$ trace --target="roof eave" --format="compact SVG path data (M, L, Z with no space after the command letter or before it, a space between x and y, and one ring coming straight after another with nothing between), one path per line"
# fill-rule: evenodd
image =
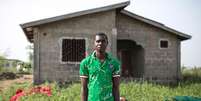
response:
M30 43L33 43L33 30L31 31L27 31L26 28L22 28L22 24L20 24L21 27L27 39Z
M137 15L126 10L121 10L121 14L122 13L133 18L141 21L151 25L159 28L172 33L176 34L176 35L180 37L178 38L182 40L180 41L191 39L192 37L192 36L185 34L181 32L180 32L168 27L161 23L157 22L153 20L148 19L144 17Z
M67 19L75 17L84 15L93 13L106 11L114 9L122 9L129 5L130 3L130 1L128 1L120 3L107 6L98 8L91 9L83 11L80 11L73 13L63 15L50 18L48 18L40 20L30 22L22 24L21 25L22 28L26 28L31 26L35 26L48 23L57 21L65 19Z
M100 12L111 10L116 9L122 9L129 5L130 3L130 1L125 1L127 2L124 2L116 4L111 5L98 8L86 10L84 11L80 11L73 13L63 15L50 18L48 18L40 20L30 22L22 24L20 24L20 25L24 32L28 40L28 41L32 43L33 42L33 38L29 38L32 37L33 37L33 36L27 35L31 33L27 31L26 28L30 28L36 26L38 26L44 24L53 22L62 20L71 18L80 16L84 15L89 14ZM33 35L33 31L32 34Z

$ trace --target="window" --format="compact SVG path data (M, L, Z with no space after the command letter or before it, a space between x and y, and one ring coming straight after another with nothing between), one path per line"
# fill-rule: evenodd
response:
M85 58L85 40L83 39L63 39L62 42L62 62L79 62L83 59Z
M168 48L168 40L160 40L160 48Z

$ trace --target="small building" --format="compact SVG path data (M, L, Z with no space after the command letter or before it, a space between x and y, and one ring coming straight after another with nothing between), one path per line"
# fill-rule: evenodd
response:
M2 60L2 63L0 67L7 68L16 68L19 63L22 63L22 61L17 59L0 59L1 62Z
M123 77L141 78L149 80L153 80L159 82L175 82L181 78L180 63L181 46L181 42L191 38L191 36L175 30L164 25L160 23L143 17L135 14L124 9L124 8L130 4L130 2L123 2L121 3L115 4L107 6L73 13L54 17L31 22L21 24L21 28L22 28L27 38L30 42L34 44L34 83L40 83L44 81L66 81L79 80L79 67L80 61L93 51L94 38L94 34L98 32L105 32L108 36L109 44L107 50L119 58L122 64L121 68Z

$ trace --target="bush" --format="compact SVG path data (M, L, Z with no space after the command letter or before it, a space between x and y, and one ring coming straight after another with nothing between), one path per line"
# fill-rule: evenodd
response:
M19 77L19 76L12 72L4 72L0 74L0 80L11 79L15 79Z
M197 82L201 83L201 67L195 67L193 68L183 68L182 70L183 82L192 82L196 83Z
M32 67L31 63L22 63L18 71L18 73L23 74L32 74Z

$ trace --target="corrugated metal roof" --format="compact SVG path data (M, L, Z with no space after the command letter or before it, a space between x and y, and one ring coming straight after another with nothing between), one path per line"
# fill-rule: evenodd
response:
M73 13L63 15L50 18L34 21L22 24L20 24L20 25L24 32L27 38L30 42L33 42L33 33L31 31L31 27L32 27L44 24L58 21L71 18L80 16L84 15L89 14L100 12L116 9L121 9L121 12L121 13L131 17L133 18L141 21L154 26L167 31L172 33L178 35L181 40L186 40L191 38L191 36L175 30L164 25L160 23L143 17L130 12L126 10L122 10L124 8L130 4L130 1L126 1L128 2L124 2L107 6L102 7L93 9L86 10ZM29 29L30 31L30 32L28 31Z

